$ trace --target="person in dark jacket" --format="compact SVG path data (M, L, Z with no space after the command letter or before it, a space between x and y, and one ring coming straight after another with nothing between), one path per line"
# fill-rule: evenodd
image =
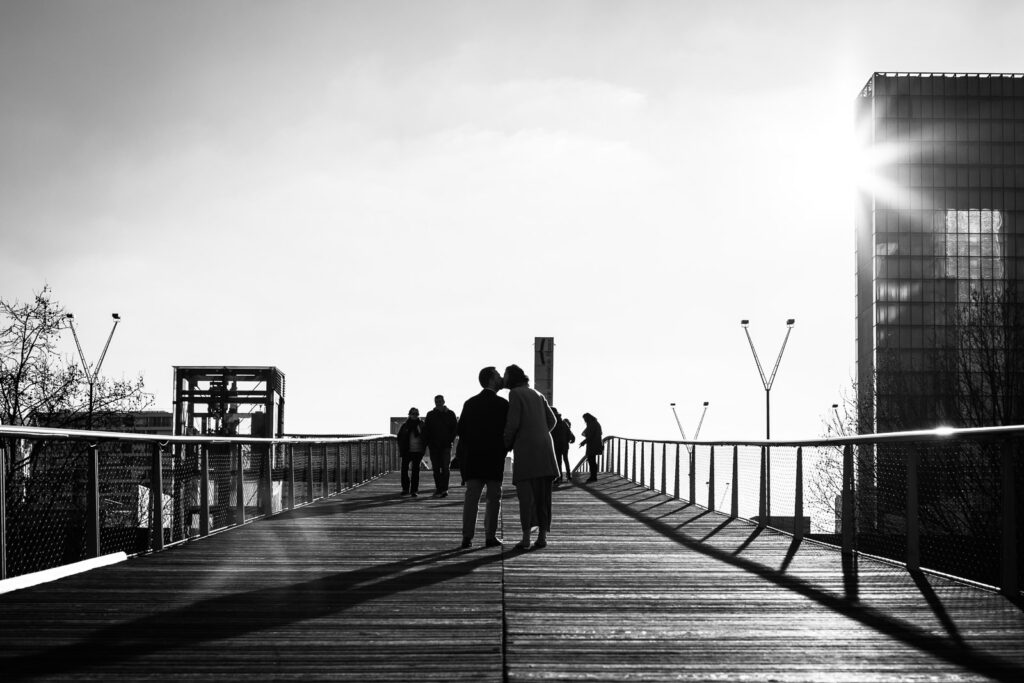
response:
M437 395L434 400L435 408L428 412L424 424L424 436L429 449L435 487L434 497L447 497L450 477L450 467L452 444L456 436L457 424L457 416L446 406L443 395Z
M602 427L595 417L589 413L584 413L583 418L586 425L582 434L584 438L580 443L580 447L586 446L585 454L589 467L590 475L586 482L592 482L597 481L598 461L598 455L603 454L603 440Z
M559 469L559 473L556 483L560 485L563 481L562 469L563 461L565 468L565 480L572 483L571 472L568 456L569 448L570 444L575 442L575 435L572 433L569 421L563 418L557 409L551 407L556 419L556 424L551 433L557 463Z
M486 506L484 520L485 544L488 548L502 545L502 540L497 537L497 526L501 508L501 490L507 451L504 446L503 433L508 411L508 402L496 393L503 388L502 376L492 365L479 371L478 379L483 390L465 402L457 426L458 443L457 454L466 488L464 503L462 532L463 538L462 547L467 548L471 546L475 531L481 494L486 486Z
M401 476L402 494L417 498L418 492L420 470L426 447L426 442L423 436L423 422L420 418L418 409L414 407L409 410L407 421L401 426L397 435L397 440L401 461Z

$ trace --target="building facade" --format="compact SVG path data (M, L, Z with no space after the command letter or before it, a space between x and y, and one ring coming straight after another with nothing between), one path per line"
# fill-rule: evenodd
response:
M873 73L856 102L856 120L866 162L856 201L858 431L879 433L944 426L975 427L1024 423L1024 101L1024 74L989 74ZM944 567L943 558L982 556L998 539L999 452L977 445L913 451L919 462L919 514L923 545L932 553L929 566ZM873 535L881 549L899 547L906 526L907 464L912 449L893 444L861 449L857 456L857 522L859 530Z
M1024 361L1020 288L1024 274L1024 77L1020 74L956 74L874 73L862 91L856 105L857 128L868 164L855 207L857 246L857 348L858 412L860 432L881 432L941 426L966 427L1021 423L1023 416Z

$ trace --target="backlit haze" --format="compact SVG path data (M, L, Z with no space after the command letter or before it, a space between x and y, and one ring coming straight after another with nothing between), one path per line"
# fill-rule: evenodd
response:
M519 363L532 377L534 336L556 338L554 404L581 429L583 411L596 415L609 435L676 439L671 401L691 436L703 401L710 401L702 438L760 438L764 432L764 391L739 321L744 317L769 373L791 316L797 321L772 391L772 435L780 438L819 437L822 419L852 380L855 344L852 113L856 96L873 71L1015 72L1024 70L1020 41L1024 2L158 2L1 0L0 17L0 295L25 301L46 284L75 317L87 360L99 357L115 311L123 317L102 368L111 377L143 375L157 410L170 410L173 365L277 365L287 376L287 432L380 432L413 404L425 412L439 392L455 410L474 392L480 366Z

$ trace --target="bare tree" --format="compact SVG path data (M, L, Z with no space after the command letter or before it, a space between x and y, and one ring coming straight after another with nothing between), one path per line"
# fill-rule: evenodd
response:
M88 391L85 372L73 359L59 353L58 342L65 327L66 312L53 297L47 285L28 302L10 301L0 298L0 422L7 425L40 426L81 429L87 426L89 418ZM94 386L93 423L96 429L109 429L119 426L119 414L143 409L152 402L152 397L144 391L144 380L140 376L133 379L114 380L100 377ZM7 474L15 477L46 451L46 441L34 441L28 446L14 439L7 439L4 445Z

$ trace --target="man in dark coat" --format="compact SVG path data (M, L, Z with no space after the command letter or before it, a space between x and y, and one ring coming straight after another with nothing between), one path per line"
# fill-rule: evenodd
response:
M457 427L459 439L457 456L466 485L463 516L463 548L470 548L475 531L481 494L485 486L487 499L484 522L486 547L499 547L503 543L497 536L497 525L500 514L501 490L507 451L504 446L503 435L509 403L496 393L503 388L502 376L493 365L480 370L478 378L483 390L465 402Z
M435 492L432 497L447 497L450 477L450 467L452 444L456 436L457 424L457 419L453 411L446 407L443 395L436 395L435 400L435 408L427 413L424 424L424 436L429 450L435 485Z

